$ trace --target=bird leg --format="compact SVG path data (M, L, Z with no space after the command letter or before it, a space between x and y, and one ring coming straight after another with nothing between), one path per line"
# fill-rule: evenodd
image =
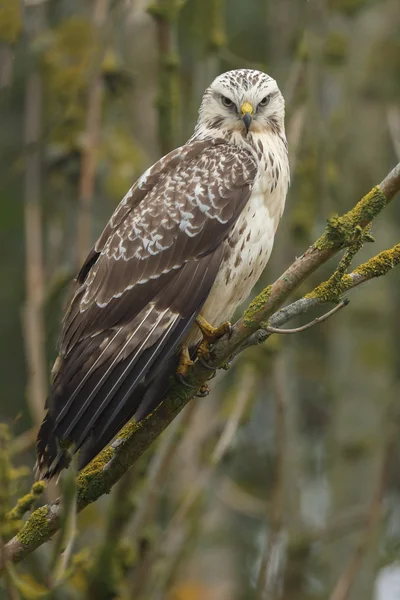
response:
M196 323L203 335L203 339L197 351L197 357L202 359L203 364L210 359L210 346L226 334L230 335L232 331L232 327L231 323L227 321L223 323L218 327L214 327L210 324L200 315L196 319Z
M194 364L190 357L188 346L184 345L181 350L180 358L178 366L176 371L176 375L178 379L181 383L187 387L195 389L195 387L186 381L187 372L190 366ZM199 390L196 396L201 397L207 396L209 393L209 388L206 382Z
M188 346L184 345L181 350L179 362L176 373L181 381L183 377L184 379L187 375L188 368L194 364L190 357Z

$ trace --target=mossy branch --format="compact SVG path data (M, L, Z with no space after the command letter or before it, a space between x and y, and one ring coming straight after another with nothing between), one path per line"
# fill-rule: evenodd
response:
M382 252L350 273L345 273L349 260L359 247L368 226L400 189L400 163L383 181L368 194L348 213L329 222L325 232L305 253L292 264L278 280L256 297L234 327L230 338L220 340L212 350L213 366L217 369L249 345L260 341L267 336L262 330L263 322L277 327L317 305L331 301L331 297L325 298L315 290L312 294L282 309L282 305L293 291L318 268L345 247L350 249L339 267L341 287L340 294L368 280L385 274L400 262L400 244L389 250ZM211 371L197 361L188 374L188 378L194 390L173 381L167 398L153 413L140 423L131 422L127 424L113 444L104 450L77 477L77 507L79 511L109 492L113 486L126 472L161 433L208 379ZM60 505L58 501L39 508L32 514L18 534L4 546L1 556L2 566L6 560L18 562L50 538L60 527Z

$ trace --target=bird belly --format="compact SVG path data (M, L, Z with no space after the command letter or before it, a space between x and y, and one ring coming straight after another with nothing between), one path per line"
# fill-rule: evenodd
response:
M220 269L209 295L201 311L202 316L213 326L217 326L227 320L231 319L236 309L248 296L261 275L270 257L273 245L275 230L275 219L271 217L265 201L265 194L260 190L254 190L248 203L227 240L225 241L226 249ZM185 343L192 347L202 339L198 327L193 326Z

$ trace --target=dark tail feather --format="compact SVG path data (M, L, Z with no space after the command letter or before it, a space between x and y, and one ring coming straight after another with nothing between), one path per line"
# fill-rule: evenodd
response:
M64 418L58 421L54 417L50 408L39 431L37 445L38 462L37 467L40 477L49 479L55 476L69 464L71 453L80 449L78 468L82 469L108 444L129 419L134 416L139 420L145 418L161 401L167 390L169 377L175 373L178 358L176 347L192 325L197 314L193 314L189 319L181 319L170 335L165 337L162 342L149 347L139 357L131 369L130 376L120 377L126 371L130 358L123 360L115 367L100 390L93 399L92 405L83 413L71 432L69 424L93 385L93 381L90 377L80 391ZM96 419L89 431L88 424L99 407L107 396L112 390L112 400L105 407ZM102 376L102 372L108 369L107 361L91 376L96 380ZM71 381L71 388L74 389L75 382ZM76 373L78 380L82 374ZM67 449L72 444L71 452ZM63 390L64 395L69 390Z
M158 372L157 376L143 386L135 390L135 401L131 404L127 403L119 414L119 418L113 423L113 428L107 427L103 433L98 437L91 436L85 443L82 448L79 455L78 466L79 470L83 469L113 438L133 416L138 422L147 416L161 403L168 393L170 377L175 373L179 359L179 355L175 355L164 361ZM132 405L139 406L136 412L132 412Z
M137 386L132 388L132 382L127 378L118 391L119 399L108 406L96 423L96 435L88 437L81 450L78 463L79 470L85 467L113 438L128 421L133 417L139 422L145 418L157 407L168 393L170 376L175 374L179 360L179 356L176 351L176 344L173 344L169 351L165 354L165 345L169 341L165 339L165 344L159 347L156 355L153 359L151 371L147 377ZM174 333L174 338L180 340L184 337L196 318L196 313L188 319L181 320ZM140 362L145 362L147 353L153 351L151 346L143 355Z
M37 461L34 470L38 479L50 479L63 469L68 467L71 459L67 449L62 449L58 443L56 436L54 436L55 424L52 415L48 412L43 421L38 433L36 445Z

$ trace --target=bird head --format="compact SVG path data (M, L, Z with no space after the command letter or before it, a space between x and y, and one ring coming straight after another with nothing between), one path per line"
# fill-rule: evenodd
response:
M199 117L196 129L196 134L201 136L226 137L235 132L247 137L249 133L278 133L284 130L284 100L275 80L263 72L249 69L240 69L224 73L217 77L205 92L202 101L199 111Z

